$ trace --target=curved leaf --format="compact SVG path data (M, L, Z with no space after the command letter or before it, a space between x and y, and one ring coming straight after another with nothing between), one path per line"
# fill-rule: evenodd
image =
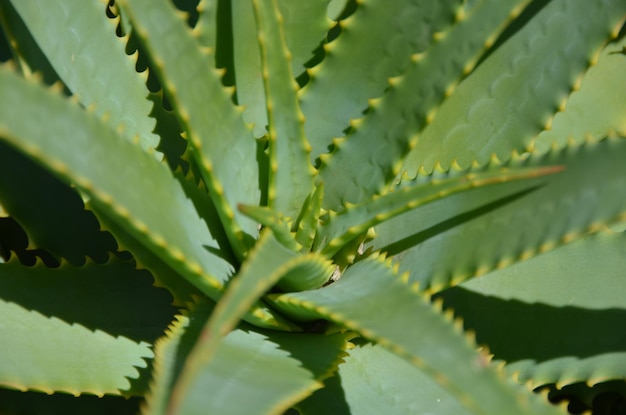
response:
M347 356L343 358L344 362L339 365L339 370L336 376L326 381L324 387L296 406L302 415L332 414L337 415L368 415L386 414L390 415L431 414L467 415L472 414L459 401L429 376L410 363L381 346L369 343L360 342L348 350Z
M508 157L513 150L524 151L535 136L545 129L549 129L555 114L564 106L577 81L584 73L607 41L616 36L626 11L626 2L607 0L595 2L573 2L566 0L556 0L548 3L514 35L496 50L464 81L441 107L432 123L423 132L405 163L405 168L412 177L421 167L430 172L438 162L446 169L455 161L465 167L475 160L483 164L494 154L501 159ZM594 15L592 21L584 16ZM578 25L571 22L586 22Z
M175 180L167 166L127 141L90 114L59 96L24 80L4 69L0 71L0 86L4 95L0 110L0 136L61 178L75 185L94 208L114 221L193 284L213 298L219 298L223 284L231 275L233 267L222 255L218 244L196 212L193 203L188 199L179 182ZM45 123L31 123L32 116L49 121ZM152 203L145 203L144 194L150 195ZM24 114L20 108L30 108L30 114Z
M163 0L126 0L121 3L131 20L137 33L144 43L163 84L180 122L187 134L193 155L196 160L234 250L240 259L248 249L249 239L257 234L256 224L236 210L237 204L258 204L260 197L258 186L258 166L256 160L256 143L251 133L241 119L241 110L233 105L229 94L220 81L220 73L215 66L211 49L202 49L197 39L193 37L185 22L176 15L173 4Z
M284 247L273 235L271 231L267 230L261 233L260 239L237 275L233 278L224 295L217 304L209 320L203 329L181 372L173 393L173 400L169 405L175 407L181 406L189 391L197 387L198 377L215 358L222 338L228 333L233 330L242 318L259 326L282 330L301 331L298 327L292 325L260 303L259 298L273 285L283 279L287 280L281 285L294 286L301 289L311 288L311 283L318 287L324 283L314 279L320 277L325 281L330 277L330 264L314 254L306 255L299 255Z
M592 385L608 380L626 377L626 333L620 329L626 322L626 305L623 294L626 290L624 271L626 267L626 234L607 232L586 237L571 244L465 283L441 294L446 304L462 316L467 327L476 331L478 342L488 344L496 359L507 361L507 372L516 373L520 382L529 382L535 387L554 382L560 387L579 382L585 382ZM502 330L507 330L507 336L501 336ZM508 327L516 327L512 332Z
M621 135L626 137L626 123L623 118L626 111L626 100L621 99L626 95L626 55L623 48L626 47L626 35L620 41L609 43L604 49L594 64L580 81L580 89L575 90L568 99L565 109L556 114L549 130L541 132L536 138L531 145L537 152L544 152L551 146L556 145L562 147L572 142L581 143L590 136L598 140L609 132L614 131Z
M388 0L384 1L360 1L353 15L339 23L340 33L337 38L324 45L324 60L317 66L307 71L310 79L301 93L302 109L306 117L305 131L312 147L311 155L314 159L327 152L333 138L344 137L346 129L350 127L350 120L361 118L369 105L367 100L381 96L388 87L387 79L403 72L409 64L411 54L425 51L433 40L433 34L442 31L452 23L455 13L461 6L459 1L434 2L427 0Z
M327 318L389 348L427 373L460 401L470 413L545 414L560 412L526 390L508 381L488 364L485 356L476 352L473 345L449 318L435 310L422 296L402 282L389 265L378 258L369 257L348 268L338 281L322 289L282 295L276 299L277 303L284 303L287 311L297 308L309 314L311 318ZM395 319L394 316L409 316L410 323L406 324L406 319Z
M403 213L422 206L448 197L456 193L467 191L483 187L517 180L530 179L558 172L563 168L558 166L541 168L511 168L491 169L487 171L471 173L458 177L451 177L441 180L434 178L428 178L425 182L419 181L366 201L360 204L349 207L335 215L329 215L328 219L318 227L318 233L314 247L327 256L332 256L347 243L372 227Z
M115 22L105 18L106 3L99 1L56 1L53 7L48 7L49 3L45 0L25 1L12 1L13 5L24 21L32 35L62 80L85 107L93 107L96 115L106 117L109 126L131 141L138 139L142 149L153 149L158 145L159 137L152 133L155 122L149 116L151 109L151 103L147 98L149 92L145 84L145 75L136 74L134 61L124 53L124 42L115 35ZM68 32L68 36L59 37L58 33Z
M152 287L152 278L144 271L135 270L133 263L123 263L114 259L103 265L88 263L77 269L65 263L58 268L50 269L39 263L32 267L23 266L14 260L0 265L0 309L3 317L0 323L0 347L2 354L0 361L0 384L21 390L32 389L49 393L60 391L77 395L82 393L131 395L143 393L146 385L146 373L139 379L140 369L146 368L148 359L152 357L151 345L171 320L175 310L171 305L171 297L165 290ZM147 309L154 310L150 313L140 312Z
M231 414L253 413L258 414L281 414L293 404L321 386L319 380L325 378L330 370L334 368L345 344L345 335L285 334L252 331L248 326L243 326L228 334L222 340L211 363L203 369L193 388L182 402L176 413L185 414L203 414L208 413ZM192 344L198 336L201 327L208 317L207 311L200 308L188 318L184 317L174 327L166 339L162 340L157 348L156 365L158 369L155 385L148 400L148 409L144 413L153 415L166 414L175 408L167 408L168 384L174 379ZM212 397L207 400L207 393Z
M442 203L431 211L415 211L383 223L376 228L377 236L369 245L374 249L380 249L394 255L402 270L411 272L410 278L424 289L435 292L469 279L529 258L575 240L623 217L626 212L626 200L614 196L626 193L626 165L622 161L626 153L626 140L619 137L610 137L599 142L591 142L542 155L536 154L529 158L528 165L561 165L566 168L562 173L544 178L545 185L529 193L514 195L487 209L482 209L474 197L451 199Z
M290 61L290 53L286 45L282 22L283 18L278 9L276 0L265 0L261 1L253 1L258 30L258 41L261 51L262 71L265 90L266 104L268 118L269 164L268 206L291 218L297 217L305 200L314 189L313 179L315 171L309 160L310 147L304 134L304 116L300 110L296 94L297 85L293 77Z
M319 180L324 181L326 189L324 207L338 211L345 202L358 203L379 192L399 173L404 155L416 144L415 134L431 122L438 107L465 74L472 69L485 49L506 26L510 19L521 11L528 0L485 0L476 5L466 14L460 11L455 17L454 24L434 37L433 43L423 52L411 55L411 60L406 69L400 76L390 79L386 92L379 100L371 101L368 111L363 119L352 123L350 132L344 141L336 142L334 152L322 158Z

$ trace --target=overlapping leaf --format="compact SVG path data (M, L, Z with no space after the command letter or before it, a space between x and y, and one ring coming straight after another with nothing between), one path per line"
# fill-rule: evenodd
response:
M624 272L626 265L626 234L605 231L582 239L572 244L467 282L456 288L442 293L445 302L464 318L466 325L477 333L477 341L488 345L495 358L508 362L507 371L516 373L520 382L530 382L534 387L555 382L559 387L579 382L586 382L591 385L608 380L626 377L626 334L620 328L626 324L626 304L623 297L626 287ZM500 334L509 327L516 327L506 337Z
M310 319L327 318L358 332L367 338L378 342L404 357L438 381L472 413L535 413L560 413L526 390L507 381L488 364L485 356L476 352L473 345L455 325L400 279L389 265L377 258L367 258L348 268L339 281L323 289L275 296L275 304L291 314ZM394 316L410 316L400 319Z
M133 144L125 140L97 118L59 96L22 79L5 68L0 73L0 84L4 97L0 107L0 136L63 179L75 184L97 210L114 221L193 284L213 298L219 297L222 285L232 274L232 266L220 251L220 247L196 212L194 206L166 166ZM30 122L32 116L48 120L46 124ZM143 194L150 194L151 203L146 203ZM30 114L22 113L20 108L30 108Z
M487 194L487 200L491 200L492 207L481 206L472 195L446 201L430 210L417 210L384 223L376 228L378 237L372 242L372 247L394 254L401 268L411 273L411 280L434 292L468 279L531 257L577 239L586 233L620 218L626 210L626 200L615 196L626 192L625 165L622 161L626 150L626 140L619 137L611 137L599 142L593 142L531 157L528 165L561 165L566 168L562 173L545 178L545 185L522 197L515 196L515 187L508 193L500 194L500 201ZM516 188L519 193L524 188Z
M229 93L222 85L219 71L215 68L214 55L210 49L203 49L185 24L174 12L174 6L163 0L156 1L131 0L122 2L147 50L174 107L178 118L187 134L192 151L222 221L234 251L241 259L248 248L249 239L257 233L256 225L236 210L237 204L259 204L260 192L258 186L258 168L256 160L256 143L241 117L241 110L233 106Z
M93 106L95 114L102 116L106 114L107 122L112 129L119 129L121 135L130 140L138 140L143 149L153 149L158 145L159 137L153 134L154 120L149 117L151 103L147 100L148 90L145 84L145 75L138 74L134 68L135 61L124 53L124 42L115 36L115 23L105 18L106 3L98 1L87 1L76 3L69 1L56 1L54 7L47 7L48 1L13 1L13 5L27 26L30 33L34 38L61 79L85 107ZM57 34L67 30L68 36L61 37ZM107 66L106 72L100 69Z
M325 182L325 208L339 210L345 202L358 203L377 193L400 171L403 156L416 143L413 135L432 122L435 113L444 98L451 93L460 79L472 69L487 46L491 44L513 16L519 13L527 1L523 0L514 1L484 0L473 6L467 14L460 12L455 15L456 23L435 36L434 41L424 52L411 55L411 61L400 76L390 79L387 91L379 100L371 101L366 116L361 120L352 124L352 128L345 140L337 143L334 152L321 158L320 180Z
M151 276L145 271L137 271L132 263L125 263L114 259L102 265L92 263L76 268L64 263L58 268L50 269L39 263L32 267L23 266L13 258L9 263L0 264L0 307L3 318L0 322L2 359L0 366L0 385L23 390L31 389L50 393L59 391L74 394L89 393L101 396L105 394L142 394L146 387L146 377L139 378L140 370L145 368L153 355L151 346L168 324L176 310L170 305L171 297L166 290L153 288ZM141 313L149 308L152 313Z
M591 3L556 0L548 3L515 34L485 59L476 70L456 90L441 107L431 125L426 128L406 161L405 168L413 177L422 165L429 172L438 162L446 168L455 160L464 167L477 159L482 165L494 154L505 160L513 150L523 151L535 136L545 129L549 129L554 115L567 104L567 99L577 83L606 42L616 35L625 18L626 2L608 0ZM567 135L560 138L561 142L567 139ZM609 131L600 131L600 137ZM584 16L595 16L590 20Z

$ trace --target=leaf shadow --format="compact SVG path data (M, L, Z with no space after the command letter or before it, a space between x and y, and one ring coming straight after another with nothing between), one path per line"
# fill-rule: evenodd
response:
M444 307L453 309L457 315L463 318L465 328L475 331L477 343L487 345L496 358L511 362L531 359L537 362L542 362L566 356L585 358L607 353L626 351L626 313L626 309L589 309L568 306L560 307L537 303L530 304L516 300L508 300L480 294L461 287L454 287L437 295L444 299Z

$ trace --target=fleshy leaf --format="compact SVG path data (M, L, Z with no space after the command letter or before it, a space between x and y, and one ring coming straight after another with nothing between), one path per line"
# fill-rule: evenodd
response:
M138 140L143 149L153 149L158 145L159 137L152 133L154 126L154 120L150 118L151 104L147 99L149 93L145 83L145 75L136 74L133 59L125 54L123 41L115 36L115 22L105 18L106 4L100 1L56 1L54 7L46 7L50 4L45 0L26 1L11 1L34 38L62 80L85 107L93 106L95 115L106 116L108 125L113 129L119 129L120 133L130 141ZM64 32L69 35L61 37L57 34Z
M626 333L618 328L626 325L626 305L623 294L626 290L624 271L626 267L626 234L606 231L585 238L534 258L494 272L442 293L446 305L462 316L468 328L474 330L480 343L488 344L496 359L507 361L507 372L516 373L520 382L531 382L533 388L555 382L559 387L579 382L585 382L591 385L608 380L626 378ZM517 327L505 336L500 335L508 327Z
M196 160L235 252L240 259L248 249L249 240L257 234L256 224L235 210L238 204L258 204L260 197L258 186L258 167L256 161L256 143L241 117L241 111L232 104L229 92L221 85L220 72L215 68L214 55L210 49L203 49L186 25L176 14L172 5L163 0L126 0L121 3L134 25L147 50L165 88L167 95L188 138L193 156Z
M60 81L60 78L37 44L33 37L17 12L12 5L10 1L5 0L0 3L0 19L3 31L8 39L8 45L11 51L12 60L16 65L23 76L28 79L39 75L48 86Z
M604 49L592 67L586 73L580 81L579 89L572 93L567 102L564 110L556 114L549 130L543 132L538 135L531 145L537 152L544 152L551 146L556 145L562 147L573 141L580 144L589 136L599 140L610 131L614 131L621 135L626 137L626 123L624 115L626 111L626 102L623 98L626 94L626 55L623 48L626 47L626 35L617 42L609 43Z
M544 178L545 185L527 194L509 195L488 209L483 209L470 194L466 199L461 198L446 200L429 210L416 210L383 223L376 228L377 236L369 245L375 250L380 249L394 256L402 270L411 272L410 279L431 292L436 292L466 280L529 258L575 240L623 217L626 213L626 200L614 196L626 193L626 164L622 162L626 152L626 139L619 137L610 137L598 142L591 141L580 146L574 146L541 155L537 154L530 156L527 166L563 165L566 169L561 173Z
M282 278L289 278L288 282L294 284L308 282L298 271L310 271L310 267L302 266L309 263L326 265L312 254L308 256L299 255L283 246L273 235L270 230L262 232L259 240L239 272L232 280L202 331L188 358L172 393L175 400L171 404L174 408L182 405L189 391L195 387L199 375L213 360L223 337L235 328L242 318L261 326L286 330L299 328L287 324L277 315L272 322L270 310L265 308L259 302L260 297ZM323 269L329 269L327 264Z
M476 351L474 345L465 335L446 315L436 311L428 301L399 278L387 262L375 257L369 257L348 268L337 282L318 290L286 294L277 298L277 302L292 303L309 310L312 318L326 318L360 333L367 338L377 342L410 361L438 382L467 408L470 413L547 414L559 412L526 389L508 380L488 364L487 357ZM393 316L411 316L409 324Z
M75 268L63 262L59 268L49 269L39 263L32 267L25 267L13 259L0 266L0 307L3 318L0 322L0 348L3 352L0 367L0 384L21 390L32 389L47 392L60 391L73 394L90 393L100 396L104 394L141 394L146 386L146 372L138 380L139 370L147 366L147 360L153 356L150 347L170 321L175 311L171 304L171 297L167 291L152 287L152 279L147 272L135 270L133 263L124 263L114 259L103 265L88 262L84 266ZM147 309L154 310L150 313L139 312Z
M432 124L425 129L406 161L406 170L413 176L421 167L430 172L438 162L447 169L454 160L464 167L476 160L482 165L494 154L502 160L514 150L523 151L537 134L549 127L555 114L564 106L579 77L583 75L606 42L616 35L626 12L626 2L607 0L592 2L573 2L566 0L556 0L548 3L514 35L492 53L456 90L438 111ZM603 130L599 138L609 132ZM591 21L584 16L595 16ZM586 22L578 25L571 22Z
M320 380L324 379L336 365L346 342L345 335L339 334L324 336L309 334L285 334L252 331L248 326L243 326L230 333L222 340L210 365L204 368L194 387L178 409L177 413L186 414L216 413L225 414L253 413L258 414L281 414L293 404L321 386ZM198 338L200 329L209 316L205 309L192 312L189 318L182 317L165 339L161 340L156 351L156 380L148 400L148 409L144 413L154 415L166 414L168 409L167 403L169 383L175 378L193 342ZM212 399L206 400L208 390Z
M318 222L321 212L321 207L323 199L324 190L323 189L323 183L320 183L315 189L308 199L306 200L296 224L295 237L296 241L307 251L312 247L317 230Z
M444 414L467 415L472 414L459 401L429 376L405 360L379 345L359 341L355 346L350 348L339 367L337 375L327 380L324 387L296 406L302 415L332 414L337 415L376 414L396 415L419 414Z
M385 93L380 99L372 100L364 119L352 123L350 132L343 141L336 142L333 153L323 157L319 177L325 184L325 195L324 208L338 211L345 202L358 203L381 191L400 171L403 156L416 144L417 138L415 134L431 122L439 105L452 91L461 78L472 69L487 46L491 44L513 16L520 12L528 0L483 0L466 12L459 11L455 17L455 22L450 27L434 36L434 41L424 52L412 55L410 63L402 75L390 79Z
M456 193L491 185L504 183L510 181L535 178L545 175L559 172L562 168L558 166L542 168L495 169L491 171L472 173L459 177L448 178L447 180L438 180L434 179L425 183L419 181L412 185L407 185L378 197L373 198L360 204L348 207L336 215L332 215L318 227L318 231L314 248L321 251L323 255L332 256L347 243L370 228L403 213L447 197Z
M223 284L232 275L233 267L226 259L219 256L220 248L203 221L198 217L193 204L187 197L178 181L174 178L166 165L123 138L83 109L59 96L13 74L5 69L0 70L0 84L4 97L0 110L0 136L61 178L75 185L94 208L116 222L141 243L209 296L219 298ZM32 116L48 120L47 124L30 122ZM144 194L151 195L151 203L145 203ZM30 108L29 114L22 113L21 108Z
M262 74L265 89L266 105L268 115L269 169L268 205L287 217L297 218L303 203L314 189L313 179L315 172L309 160L310 147L304 134L304 116L300 110L296 93L298 88L291 67L291 56L286 44L282 27L283 19L278 8L276 0L253 1L258 30L258 42L261 50Z
M403 72L410 63L410 54L424 52L433 40L433 34L447 28L453 21L454 14L461 6L459 1L401 0L359 1L353 15L339 23L340 34L337 38L324 45L325 59L316 67L308 71L310 80L301 93L302 109L306 117L305 132L311 143L312 149L311 155L314 159L327 152L333 138L342 137L350 126L350 120L361 118L368 107L368 99L380 97L388 86L387 79Z

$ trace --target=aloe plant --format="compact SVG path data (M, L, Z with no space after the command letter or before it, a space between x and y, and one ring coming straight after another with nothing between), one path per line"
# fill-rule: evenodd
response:
M592 386L626 378L625 226L626 218L626 49L624 1L424 0L199 1L135 0L87 1L1 0L3 66L0 70L0 313L0 400L24 413L38 413L54 404L81 414L140 408L142 414L409 414L549 414L566 412L537 391L546 385L559 389L584 384Z

